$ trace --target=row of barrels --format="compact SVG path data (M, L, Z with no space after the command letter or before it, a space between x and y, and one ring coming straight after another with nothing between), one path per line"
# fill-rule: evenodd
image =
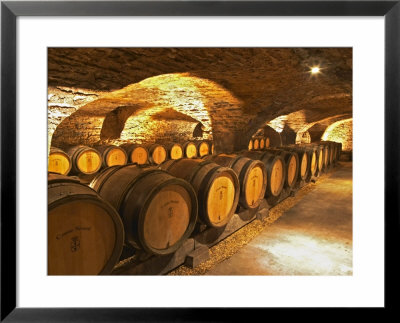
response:
M158 165L169 159L176 160L184 157L189 158L203 157L213 152L213 144L207 141L202 141L194 142L190 141L181 145L177 143L152 144L148 145L126 144L119 146L111 145L107 145L91 147L80 145L72 147L64 151L55 147L51 147L48 160L48 171L64 175L73 174L84 174L89 175L97 173L101 168L110 167L116 165L125 165L129 163L146 164L153 164Z
M255 138L251 138L249 141L248 145L248 149L249 151L254 150L262 150L266 149L270 147L270 138L268 137L259 137Z
M239 206L249 209L257 208L263 198L278 201L283 187L292 187L310 172L317 173L311 169L319 169L319 155L325 161L324 147L335 146L325 143L320 145L308 145L271 149L265 152L245 152L232 155L208 155L200 159L184 158L166 161L157 166L132 164L108 167L96 175L88 187L71 177L49 173L48 275L61 275L108 274L117 262L122 251L124 243L134 248L143 250L150 254L163 255L175 252L192 233L197 221L211 227L225 227ZM331 157L336 158L333 152Z

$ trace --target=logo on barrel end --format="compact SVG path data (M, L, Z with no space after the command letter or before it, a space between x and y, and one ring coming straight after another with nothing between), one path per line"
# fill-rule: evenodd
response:
M75 252L79 250L80 248L80 240L78 236L75 236L71 238L71 252Z

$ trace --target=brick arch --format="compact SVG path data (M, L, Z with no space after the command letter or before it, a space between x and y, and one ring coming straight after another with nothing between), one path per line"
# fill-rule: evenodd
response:
M200 122L204 139L215 139L216 143L232 149L232 140L231 135L236 127L245 127L247 121L240 109L241 101L218 83L186 74L171 74L155 76L119 90L104 94L100 98L85 105L62 121L56 129L52 138L52 145L60 147L79 144L92 145L105 142L116 144L138 140L142 142L148 141L153 142L159 139L180 139L184 140L193 139L194 129Z
M352 151L353 145L353 118L347 118L349 119L340 120L333 123L327 127L323 135L322 134L322 139L325 140L334 141L342 143L342 150L347 151Z
M352 48L54 48L49 50L49 95L49 104L60 104L56 109L49 105L49 111L57 114L62 110L62 116L55 117L56 121L51 123L52 129L71 113L65 111L67 103L71 110L82 110L81 103L94 99L98 102L103 102L104 115L84 125L91 130L85 134L78 123L70 124L78 135L86 142L102 138L101 130L106 114L119 107L140 104L140 112L136 115L142 115L146 109L153 109L151 102L154 93L155 101L167 103L166 109L172 104L174 109L188 115L203 123L206 136L214 139L217 152L227 152L246 148L249 139L260 127L280 116L287 116L302 109L316 120L331 116L330 111L337 110L336 114L351 113L352 99ZM310 77L307 63L316 60L323 62L323 73L317 77ZM106 105L105 100L120 100L114 105ZM129 124L133 119L128 117L125 123ZM205 114L197 113L199 106ZM128 133L127 129L122 129L121 134ZM169 121L173 127L178 122ZM181 102L193 102L191 106ZM127 93L127 102L122 100ZM60 93L56 92L62 88L66 88ZM186 111L180 111L186 105ZM114 139L117 134L111 134ZM139 97L146 98L138 101ZM60 129L66 125L60 125Z

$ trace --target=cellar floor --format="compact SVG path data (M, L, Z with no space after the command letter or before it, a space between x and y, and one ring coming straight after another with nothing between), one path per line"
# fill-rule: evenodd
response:
M229 258L217 264L207 271L204 275L352 275L352 162L344 163L327 178L320 183L296 204L288 210L275 222Z

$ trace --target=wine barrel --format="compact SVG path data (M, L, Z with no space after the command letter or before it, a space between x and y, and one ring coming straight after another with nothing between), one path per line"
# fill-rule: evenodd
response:
M325 166L324 159L325 158L324 154L325 152L324 145L323 145L316 143L311 143L307 145L309 145L315 148L316 152L317 160L317 170L316 174L319 176L321 175L324 170Z
M249 151L253 150L253 141L254 140L250 139L248 145L248 149Z
M320 176L324 168L324 157L323 153L324 151L323 149L324 147L325 146L314 143L307 143L301 145L310 150L315 151L316 159L316 169L314 173L314 176Z
M170 142L168 143L163 143L163 145L167 151L168 158L173 160L182 158L183 156L183 149L181 145L177 143Z
M198 152L198 156L201 157L205 156L210 154L210 149L209 144L205 141L200 141L196 143L196 147Z
M277 155L282 157L285 163L285 173L286 171L285 183L284 187L290 188L294 187L298 179L299 165L298 155L296 153L289 151L277 148L266 148L268 152L274 155Z
M322 145L315 145L316 149L317 156L318 174L319 175L321 175L322 172L324 167L323 157L324 159L323 152L324 152L323 147Z
M324 168L327 169L330 165L331 167L331 148L328 142L324 141L317 142L324 147Z
M126 151L122 148L114 145L103 145L101 146L95 146L94 148L101 154L102 158L102 166L105 167L109 167L117 165L125 165L127 164L128 158Z
M253 143L253 150L258 150L259 148L259 140L258 138L254 138Z
M284 185L286 178L285 162L282 157L278 154L273 154L269 152L253 151L255 152L243 152L243 155L248 157L252 159L261 161L264 165L267 173L267 188L265 194L266 198L270 197L277 198L281 195Z
M267 137L265 139L265 148L269 148L270 146L270 139L271 138Z
M267 173L264 164L260 161L237 155L218 154L220 155L208 156L205 158L221 166L232 168L238 177L240 185L240 190L239 203L243 208L250 209L257 208L260 204L263 197L264 197L267 185Z
M147 149L149 153L149 157L148 158L150 162L150 163L158 165L165 161L167 158L167 151L162 145L158 144L152 144L147 146Z
M260 138L259 141L259 149L262 150L265 148L265 140L264 138Z
M119 212L124 224L126 240L127 244L137 249L141 249L150 254L163 255L174 253L192 233L197 217L197 210L198 206L196 195L191 185L180 178L176 178L154 166L130 164L125 166L115 166L105 169L94 178L90 185L101 197L109 202Z
M300 148L295 145L290 145L292 146L287 146L279 147L284 150L288 150L297 153L299 162L299 170L298 177L299 175L299 180L303 180L305 181L311 177L309 177L310 171L310 163L309 159L310 155L309 153L308 155L304 148Z
M197 148L194 142L189 141L183 144L184 153L184 156L188 158L196 158L197 156Z
M72 164L71 172L75 174L80 174L91 175L97 173L100 169L102 164L102 160L101 155L96 149L90 147L79 145L68 149L67 153L70 157Z
M316 176L317 174L318 169L317 150L313 147L307 147L305 148L306 152L311 156L309 156L310 164L310 175L312 176Z
M323 154L323 169L324 167L325 171L328 166L328 162L329 158L328 159L329 152L328 147L326 145L322 144L321 143Z
M62 175L66 175L70 172L71 168L72 167L70 158L67 153L60 149L55 147L51 147L48 159L48 171L51 172L57 173Z
M186 159L170 160L160 165L159 168L167 171L174 176L182 178L191 183L197 194L199 205L199 221L209 226L218 228L223 227L229 222L235 211L238 203L239 195L239 181L235 172L230 168L219 166L218 164L200 159Z
M340 156L341 148L342 148L342 144L337 142L331 141L325 141L323 142L327 144L331 147L332 151L332 158L330 155L330 161L333 165L334 164L339 160Z
M49 173L48 178L48 275L101 275L110 274L120 257L123 248L124 234L123 225L117 212L109 203L105 201L91 188L70 177Z
M301 144L295 145L295 149L297 149L301 151L305 151L308 157L308 171L307 180L311 178L311 176L316 176L318 168L318 165L317 152L315 147L309 144L305 144Z
M128 156L131 163L135 163L140 165L147 164L148 162L149 153L146 147L141 145L135 144L122 144L120 147L124 149L126 152Z

